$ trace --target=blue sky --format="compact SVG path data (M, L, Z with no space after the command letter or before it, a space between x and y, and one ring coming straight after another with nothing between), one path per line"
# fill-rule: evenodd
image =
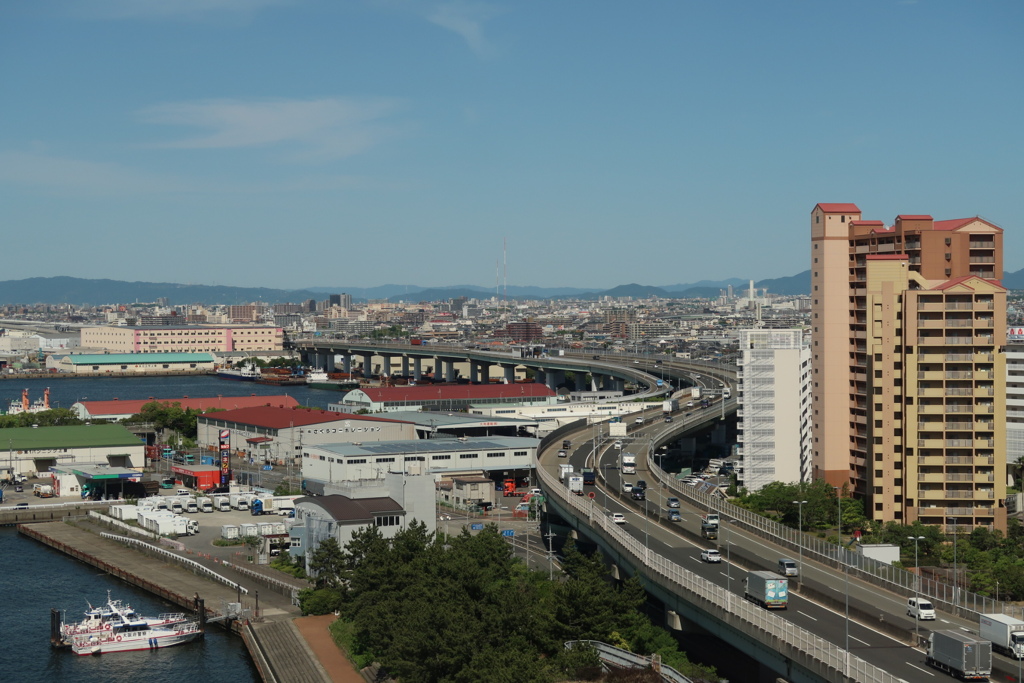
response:
M856 202L868 218L891 222L898 213L927 213L941 219L980 215L1006 229L1006 270L1024 267L1020 238L1024 93L1024 3L1017 1L669 0L635 3L617 1L417 2L402 0L12 0L0 4L0 207L4 279L59 276L269 287L492 284L506 238L509 284L605 288L628 282L661 285L705 279L780 277L808 269L809 212L817 202Z

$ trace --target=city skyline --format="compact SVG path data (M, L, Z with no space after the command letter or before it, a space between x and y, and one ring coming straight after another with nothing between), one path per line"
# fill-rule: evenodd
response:
M901 211L931 212L938 221L980 215L1007 230L1006 271L1024 267L1024 254L1014 236L1019 210L1010 203L1020 182L1016 119L1024 94L1009 86L1024 76L1015 34L1024 12L1016 3L884 2L856 8L799 3L669 4L626 14L613 2L523 6L511 3L287 0L43 1L0 9L0 77L9 100L0 129L0 212L19 257L7 263L6 279L53 276L291 288L414 282L423 287L446 287L458 282L577 287L598 291L632 282L655 285L746 276L760 281L806 270L805 222L816 201L857 201L868 217L891 223Z

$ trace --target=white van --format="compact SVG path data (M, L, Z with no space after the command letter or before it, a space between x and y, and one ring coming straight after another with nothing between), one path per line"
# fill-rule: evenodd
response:
M927 598L913 597L908 599L907 606L907 615L913 617L919 620L936 620L936 614L932 603Z
M778 561L778 573L783 576L788 577L796 577L799 573L798 565L796 561L788 558L780 558Z

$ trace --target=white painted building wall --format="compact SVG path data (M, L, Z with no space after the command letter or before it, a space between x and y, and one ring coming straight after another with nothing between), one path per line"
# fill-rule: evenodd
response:
M739 385L739 445L743 460L739 483L750 491L757 491L773 481L789 482L810 481L810 365L811 355L801 330L780 330L756 329L739 331L739 344L742 355Z

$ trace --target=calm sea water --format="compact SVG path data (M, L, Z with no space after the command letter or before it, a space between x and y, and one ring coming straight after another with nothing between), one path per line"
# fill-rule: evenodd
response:
M11 400L20 400L22 390L28 388L31 401L42 397L46 388L50 388L51 407L69 408L78 401L119 399L132 400L153 398L164 399L179 399L185 396L195 398L261 395L288 395L294 397L300 404L325 409L329 403L339 401L343 394L338 391L309 388L305 386L274 386L221 379L214 376L186 377L91 378L87 379L60 379L43 377L30 379L0 379L0 411L6 411Z
M0 557L4 559L3 580L4 607L0 614L0 631L3 635L4 651L0 667L0 680L13 681L50 680L65 683L181 683L185 681L216 681L220 683L248 683L260 680L241 638L212 625L203 640L157 651L119 653L94 657L76 656L68 650L53 650L49 644L49 611L51 607L66 610L68 620L79 620L88 600L95 604L104 602L108 591L145 615L180 610L176 607L17 533L13 527L0 528Z
M5 565L0 570L0 592L5 597L0 615L0 632L3 636L4 651L0 665L0 681L41 679L75 683L153 683L215 680L219 683L248 683L260 679L240 638L213 626L202 641L152 652L130 652L97 657L78 657L67 651L53 651L49 644L49 608L65 609L69 619L79 620L87 602L103 603L108 591L144 614L178 611L176 607L17 533L13 527L0 528L0 557ZM304 386L278 387L204 377L55 379L6 379L0 382L0 410L5 410L11 400L20 398L22 388L28 388L33 401L49 386L52 406L67 408L79 400L133 399L265 395L293 395L301 404L323 408L341 397L341 392L311 389Z

